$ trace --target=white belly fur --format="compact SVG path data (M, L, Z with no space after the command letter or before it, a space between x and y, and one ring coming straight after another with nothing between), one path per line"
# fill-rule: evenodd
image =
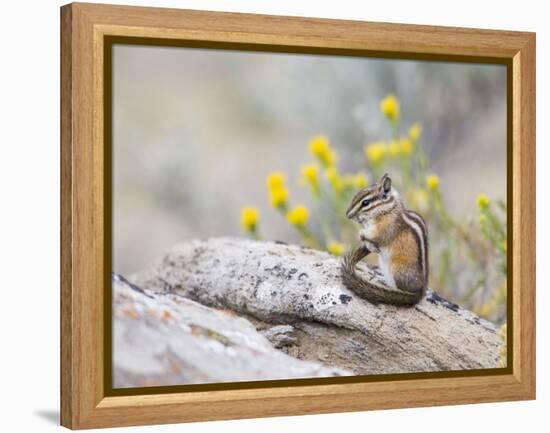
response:
M373 239L376 235L376 228L375 224L371 221L366 221L368 222L363 223L360 233L361 237L362 237L368 240Z
M386 249L381 249L379 253L379 261L378 259L380 270L384 277L386 284L390 287L395 289L396 287L395 281L392 275L390 268L390 260L389 251Z

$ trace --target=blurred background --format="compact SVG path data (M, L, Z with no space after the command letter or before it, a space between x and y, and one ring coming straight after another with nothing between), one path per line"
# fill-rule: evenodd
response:
M285 213L300 203L308 208L308 233L322 233L318 215L324 211L312 188L316 180L304 176L304 164L316 164L318 181L325 184L325 168L312 146L327 146L336 157L338 175L344 180L344 173L359 174L372 183L382 171L388 171L412 206L426 216L430 228L432 285L441 294L499 323L505 323L505 238L498 234L505 229L506 169L506 70L505 66L325 56L115 45L113 62L113 270L128 275L149 265L176 243L195 238L249 235L295 243L309 243L297 220L286 218ZM284 209L274 207L265 179L274 172L283 174L287 196ZM391 144L407 138L414 146L411 153L391 155ZM349 246L350 240L338 235L329 240L343 248L333 248L336 255ZM253 207L248 222L243 221L243 207ZM383 147L382 160L367 149ZM398 117L391 116L397 101ZM318 246L329 249L328 240ZM327 191L333 184L329 176Z

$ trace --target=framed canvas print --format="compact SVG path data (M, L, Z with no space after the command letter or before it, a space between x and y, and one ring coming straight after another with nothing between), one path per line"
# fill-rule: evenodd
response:
M535 35L528 33L72 3L61 8L61 216L61 391L62 425L73 429L529 399L535 396Z

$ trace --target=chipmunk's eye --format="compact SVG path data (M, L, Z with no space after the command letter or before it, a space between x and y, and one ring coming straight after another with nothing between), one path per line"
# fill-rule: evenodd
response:
M370 200L368 199L364 199L362 202L362 207L365 207L369 205L370 204Z

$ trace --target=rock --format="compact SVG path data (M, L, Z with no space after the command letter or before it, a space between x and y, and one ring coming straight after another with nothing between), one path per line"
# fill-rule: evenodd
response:
M279 326L274 326L260 332L277 348L280 348L292 346L297 344L298 340L295 334L295 330L293 326L287 325L277 325Z
M119 276L113 276L113 386L117 388L260 380L346 375L352 373L338 368L326 368L318 363L299 360L275 349L267 339L259 333L249 321L230 312L206 307L175 293L154 293L142 289Z
M291 325L294 329L288 336L277 337L278 330L263 332L277 346L296 358L352 371L355 374L376 374L493 368L498 365L500 340L493 324L458 306L446 301L430 290L422 301L412 308L401 308L388 305L376 306L362 299L342 285L340 274L340 259L324 252L293 245L233 238L216 238L202 241L197 240L176 246L167 254L162 262L132 277L133 281L150 291L181 296L211 307L228 309L253 321L257 327L264 329L276 325ZM362 269L366 278L382 279L376 268L364 265ZM250 372L248 379L252 380L259 372Z

